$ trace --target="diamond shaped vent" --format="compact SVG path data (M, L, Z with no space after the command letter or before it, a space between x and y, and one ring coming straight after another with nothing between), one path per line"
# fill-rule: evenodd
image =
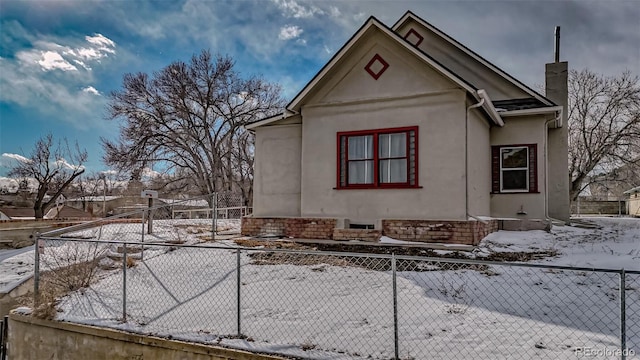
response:
M412 27L405 36L404 39L415 46L419 46L424 39L423 35L422 37L417 31L415 31Z
M379 54L376 54L369 62L364 69L376 80L385 72L389 65Z

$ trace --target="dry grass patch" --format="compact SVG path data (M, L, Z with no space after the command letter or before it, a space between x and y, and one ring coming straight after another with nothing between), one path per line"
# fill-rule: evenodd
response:
M51 320L55 319L58 310L57 306L61 298L74 291L82 291L98 281L96 274L98 270L98 259L95 260L74 264L54 270L45 271L40 274L39 295L35 300L32 293L25 297L21 298L19 302L23 305L34 308L33 316L37 318Z

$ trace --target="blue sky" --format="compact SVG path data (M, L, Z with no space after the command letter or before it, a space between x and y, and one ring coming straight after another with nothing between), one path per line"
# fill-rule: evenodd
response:
M626 70L640 74L640 8L637 1L565 1L311 1L289 0L227 1L182 0L178 1L29 1L0 0L0 154L10 154L0 157L0 176L5 175L12 161L11 154L28 155L36 139L50 132L56 137L76 141L89 152L88 172L105 171L98 137L117 138L117 123L105 120L105 107L109 92L120 89L123 74L138 72L150 73L178 60L188 61L192 55L206 49L233 57L236 61L236 69L246 75L259 75L282 85L285 97L290 100L370 16L375 16L390 27L409 9L530 86L537 88L544 82L544 63L553 60L553 32L555 24L562 26L562 58L574 69L588 68L597 73L614 75Z

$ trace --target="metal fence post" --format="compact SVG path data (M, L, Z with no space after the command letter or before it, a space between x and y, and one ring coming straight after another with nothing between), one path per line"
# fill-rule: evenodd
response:
M236 253L236 268L237 296L237 335L241 335L241 250L237 248Z
M123 244L123 299L122 306L123 322L127 321L126 307L127 289L126 285L127 279L126 275L127 269L127 244L125 241Z
M396 262L395 253L392 253L391 261L392 275L393 302L393 310L394 332L394 341L395 359L398 360L399 358L399 347L398 324L398 318L397 299Z
M34 263L34 305L37 307L39 304L39 296L40 274L40 234L36 234L36 239L34 249L35 256Z
M145 259L144 258L144 248L145 228L145 210L143 210L142 213L142 220L141 239L141 249L142 247L141 254L141 260Z
M626 348L626 274L624 268L620 272L620 280L619 284L620 290L620 328L621 354L621 359L625 360L627 351Z
M5 315L2 322L3 326L2 327L2 333L0 336L2 340L0 344L1 348L0 347L0 352L2 355L1 359L4 360L7 358L7 354L8 346L7 347L8 339L8 322L9 320L8 315Z
M214 241L217 228L217 193L214 192L212 198L212 241Z

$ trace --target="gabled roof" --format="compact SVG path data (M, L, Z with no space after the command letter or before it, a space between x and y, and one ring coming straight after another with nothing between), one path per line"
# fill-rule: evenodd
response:
M476 53L448 35L412 12L408 11L392 26L393 32L397 31L400 27L410 19L414 20L440 37L453 45L465 53L474 60L482 64L511 83L530 95L541 103L543 107L546 106L555 106L555 103L532 89L493 64Z
M370 17L358 30L305 86L286 107L284 112L252 123L245 126L246 129L250 130L282 120L298 114L302 103L316 87L348 53L351 48L368 32L376 29L425 63L472 95L478 101L482 101L482 108L497 126L504 126L504 122L494 106L486 91L478 88L428 54L412 44L374 17ZM509 75L434 27L418 17L409 11L394 25L394 29L411 17L444 38L464 51L477 61L479 61L509 81L533 96L536 104L542 107L554 106L555 104ZM516 107L511 105L507 103L507 107ZM531 106L531 104L521 106Z
M298 112L302 102L316 86L347 54L351 47L355 45L362 36L372 29L376 29L383 33L398 44L433 68L444 76L448 78L462 88L471 93L479 100L474 86L434 59L409 43L388 27L374 17L370 17L363 25L313 78L296 96L287 106L287 109L294 112Z

